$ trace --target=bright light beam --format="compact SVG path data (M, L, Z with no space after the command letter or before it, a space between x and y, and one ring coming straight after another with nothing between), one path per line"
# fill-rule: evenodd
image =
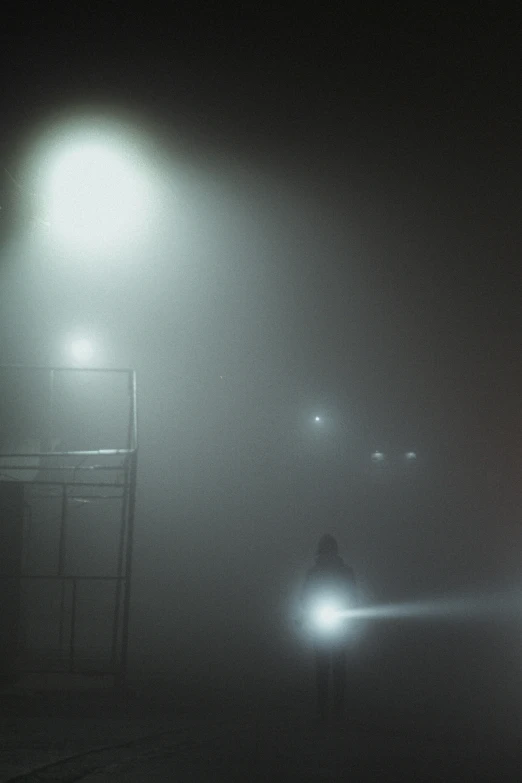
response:
M522 594L516 591L479 596L464 596L456 598L408 602L353 609L338 612L336 616L357 619L385 620L389 619L410 618L426 619L433 618L444 618L453 616L472 617L479 617L492 613L496 615L501 614L522 614Z

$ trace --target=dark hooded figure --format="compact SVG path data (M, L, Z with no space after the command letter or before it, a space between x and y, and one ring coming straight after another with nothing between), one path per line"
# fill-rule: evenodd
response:
M325 621L323 628L317 627L315 635L315 652L318 713L321 719L326 719L328 715L330 681L332 686L332 704L334 718L339 719L343 716L346 690L346 639L342 632L343 622L339 622L339 628L330 628L329 601L334 603L339 610L347 609L353 605L355 596L355 578L352 570L339 555L337 542L333 536L326 534L320 538L317 548L315 564L307 574L302 593L302 604L305 615L310 616L316 606L321 611L320 601L324 601Z

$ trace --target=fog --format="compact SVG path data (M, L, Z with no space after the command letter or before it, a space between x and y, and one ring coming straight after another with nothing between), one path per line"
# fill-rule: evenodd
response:
M455 170L451 152L427 142L413 161L405 145L390 158L383 138L354 133L338 155L317 145L294 152L237 149L171 124L168 132L154 117L137 113L160 186L152 234L120 255L88 257L58 251L44 230L12 231L2 251L1 354L3 364L67 365L66 341L74 331L95 335L93 365L136 368L138 381L139 461L130 622L129 681L246 692L308 688L310 650L295 628L296 598L322 532L333 533L356 575L362 605L453 598L518 586L521 527L511 464L516 453L515 392L506 390L511 350L504 340L509 324L497 315L502 302L511 307L505 284L483 272L480 284L469 286L469 267L478 256L484 270L510 215L490 221L490 236L477 237L476 216L488 201L484 194L470 192L470 170ZM354 645L355 667L370 690L379 682L403 691L450 692L455 677L487 696L496 687L508 703L521 684L517 654L521 628L513 616L495 622L466 617L364 622ZM75 545L77 558L96 552L102 532L96 512ZM79 443L84 435L71 420L63 437ZM372 463L371 455L378 448L387 456L384 466ZM101 394L101 411L117 404ZM418 456L410 464L403 455L412 448Z

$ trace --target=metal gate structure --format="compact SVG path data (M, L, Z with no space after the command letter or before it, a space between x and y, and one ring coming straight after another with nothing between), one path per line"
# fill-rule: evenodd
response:
M4 650L11 649L7 666L15 678L25 673L66 673L113 676L116 684L124 684L127 669L131 578L138 455L137 428L137 394L135 370L127 369L55 368L4 366L0 368L0 496L13 497L12 488L22 499L20 513L12 512L13 504L0 504L0 546L3 552L0 562L0 588L4 596L11 596L9 609L0 601L5 616L16 615L16 622L10 624L12 639L4 639Z

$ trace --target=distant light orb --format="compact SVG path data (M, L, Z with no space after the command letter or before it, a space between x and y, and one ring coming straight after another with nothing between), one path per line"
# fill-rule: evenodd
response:
M94 354L94 348L92 342L85 338L80 338L72 341L70 348L71 355L74 361L80 364L88 363L92 358Z
M314 420L316 423L320 423L322 420L320 416L316 415L314 418Z
M378 450L372 453L371 458L374 463L380 463L384 462L385 458L385 457L384 453Z
M413 461L417 459L417 455L415 451L409 451L405 453L405 456L406 460L411 461Z

